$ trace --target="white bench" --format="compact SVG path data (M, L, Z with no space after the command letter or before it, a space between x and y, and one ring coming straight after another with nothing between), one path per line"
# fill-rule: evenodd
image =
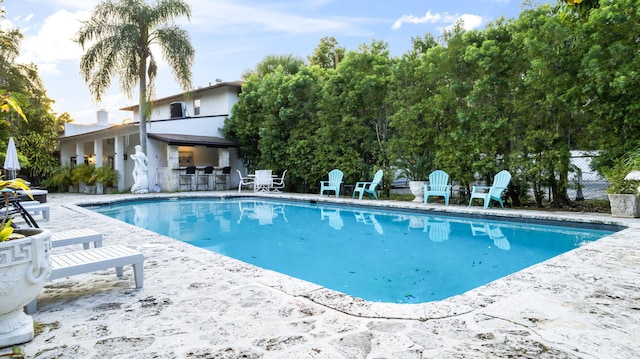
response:
M144 254L124 246L118 245L114 245L59 254L53 254L50 256L52 264L52 270L49 279L50 280L108 269L115 268L118 277L123 276L123 266L128 265L133 265L136 288L138 289L143 287L143 270ZM29 315L37 310L37 301L35 299L26 306L26 311Z
M51 242L53 248L77 244L83 244L84 250L89 249L91 241L93 242L95 247L97 248L102 246L102 241L103 237L101 233L91 229L73 229L70 230L53 233Z

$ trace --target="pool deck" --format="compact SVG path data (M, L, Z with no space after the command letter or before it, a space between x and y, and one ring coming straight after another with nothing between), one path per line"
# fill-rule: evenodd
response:
M39 310L33 316L42 330L34 340L21 346L29 357L46 358L456 358L519 357L540 358L640 358L640 219L618 219L602 214L470 208L462 206L425 205L421 203L321 198L331 202L366 204L424 210L436 213L442 211L624 225L627 229L461 295L438 302L419 304L387 304L362 301L283 275L255 267L97 214L76 204L130 198L164 196L169 194L116 195L48 194L51 221L45 222L36 217L41 227L56 231L77 228L91 228L104 234L104 245L122 244L145 253L144 288L136 291L131 268L126 266L122 280L117 278L114 271L103 271L50 281L38 297ZM318 195L266 194L265 197L319 200ZM55 248L53 253L82 249L78 248ZM208 196L211 192L170 194Z

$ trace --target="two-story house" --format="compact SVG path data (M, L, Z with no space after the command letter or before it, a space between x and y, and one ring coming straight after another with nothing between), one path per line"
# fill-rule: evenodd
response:
M147 123L147 152L150 193L157 184L164 191L188 190L186 186L180 186L180 175L187 166L194 165L201 169L207 166L213 166L218 169L231 166L231 174L237 169L246 174L242 160L237 157L234 143L224 139L221 132L225 119L230 116L232 107L238 100L242 82L223 82L197 89L188 94L179 94L155 100L152 105L151 121ZM128 157L135 152L135 146L140 144L139 125L137 121L115 125L109 125L107 111L98 111L96 125L66 124L64 135L59 138L61 164L78 163L82 161L100 166L110 166L119 171L118 190L122 191L131 187L134 181L132 174L135 163ZM238 176L227 175L226 183L215 189L229 189L238 185ZM126 111L132 111L134 119L139 119L139 105L133 105L120 109Z

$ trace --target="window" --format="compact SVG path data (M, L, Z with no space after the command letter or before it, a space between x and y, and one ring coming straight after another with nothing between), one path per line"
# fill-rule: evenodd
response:
M200 110L201 100L199 99L194 99L194 116L196 116L200 115Z

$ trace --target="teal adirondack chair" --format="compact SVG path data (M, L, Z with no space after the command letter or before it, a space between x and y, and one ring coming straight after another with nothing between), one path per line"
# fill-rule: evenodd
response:
M491 204L491 200L498 201L502 208L504 208L502 197L503 192L505 191L511 179L511 175L508 171L504 170L495 175L493 185L489 187L490 186L473 186L470 200L469 207L471 206L474 198L482 199L484 202L484 207L485 209L489 208Z
M424 185L424 204L428 203L428 199L432 196L440 196L444 197L445 205L449 205L449 201L451 189L451 185L449 185L449 174L441 170L437 170L429 174L429 183Z
M338 169L334 169L329 172L329 181L320 181L321 188L320 189L320 196L322 196L325 191L335 191L335 197L338 198L343 177L343 172Z
M374 197L378 200L378 194L376 188L382 180L383 172L382 170L378 170L375 174L373 180L370 182L357 182L353 191L352 198L355 198L356 193L359 193L359 199L362 199L364 193L368 194L370 198Z

